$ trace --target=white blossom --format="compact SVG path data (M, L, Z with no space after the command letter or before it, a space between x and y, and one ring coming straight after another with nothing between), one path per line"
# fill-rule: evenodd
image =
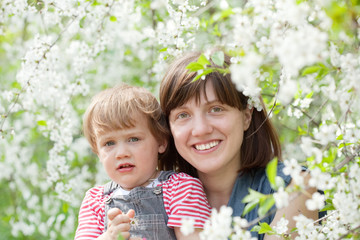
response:
M280 84L280 90L278 94L278 98L280 102L284 105L288 105L291 101L295 94L297 90L297 85L295 81L291 79L291 76L287 73L285 69L283 69L281 73Z
M337 124L322 124L319 129L314 129L314 137L323 145L325 145L332 141L336 140L336 132L338 128L336 125Z
M230 207L222 206L219 212L215 209L213 209L211 215L211 219L205 223L204 229L200 234L200 239L210 239L208 240L222 239L226 240L229 235L230 237L231 231L232 233L231 227L232 219L231 214L232 216L232 210Z
M285 191L283 187L280 187L278 191L274 193L275 204L276 204L277 209L280 209L285 207L288 206L289 202L289 194Z
M320 192L316 192L312 195L312 199L307 199L305 203L307 208L312 211L322 209L324 207L325 203L325 196L319 193Z
M230 68L232 79L238 91L242 92L246 96L248 96L251 100L247 103L251 106L255 106L259 110L261 110L261 105L259 100L256 100L259 98L261 89L258 86L257 79L255 74L257 70L261 63L262 59L259 55L251 53L242 58L243 59L238 59L239 63L230 65Z
M288 229L288 225L289 221L283 217L277 222L276 226L273 227L275 231L279 234L282 234L287 233Z
M315 168L310 171L311 178L309 181L309 185L313 187L315 187L320 190L326 190L330 189L334 187L336 183L336 179L332 178L330 174L325 172L322 172L319 168Z
M183 218L181 222L181 226L180 231L181 229L182 234L184 234L184 236L188 236L190 234L194 232L194 223L195 223L194 219L184 218Z

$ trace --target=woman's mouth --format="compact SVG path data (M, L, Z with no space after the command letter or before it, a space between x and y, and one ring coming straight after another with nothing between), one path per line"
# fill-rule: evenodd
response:
M200 151L207 150L208 150L216 146L221 142L217 140L215 141L214 141L204 144L198 144L194 145L195 149Z

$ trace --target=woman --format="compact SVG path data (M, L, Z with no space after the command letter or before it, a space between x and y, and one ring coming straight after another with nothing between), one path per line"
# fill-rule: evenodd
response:
M196 62L201 54L200 52L193 52L180 57L171 64L161 83L160 90L160 101L162 109L167 117L173 138L172 147L177 149L170 151L175 155L167 157L167 162L162 162L162 168L167 169L175 169L197 177L202 181L209 202L212 207L218 209L223 205L227 205L233 208L233 216L241 216L245 206L241 199L248 194L248 187L265 194L273 193L265 172L266 165L276 156L281 161L281 149L278 137L273 126L268 118L265 110L259 111L247 107L248 98L238 91L232 82L230 74L225 75L215 72L208 74L204 80L192 81L197 73L187 71L186 66L192 62ZM283 215L289 221L288 230L296 226L292 217L301 214L317 220L317 212L308 211L305 205L306 196L302 194L292 201L289 207L281 209L262 220L274 226ZM278 175L283 178L286 185L291 184L291 177L283 174L284 165L280 162L277 169ZM244 216L249 222L258 217L257 213L258 207ZM229 56L225 56L225 65L230 66L230 60ZM253 236L263 239L264 235L253 232ZM211 67L223 68L211 62ZM309 197L316 190L310 188ZM268 240L275 236L264 236Z

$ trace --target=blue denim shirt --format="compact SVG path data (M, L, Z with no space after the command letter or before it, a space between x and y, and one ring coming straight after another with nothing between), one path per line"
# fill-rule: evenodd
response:
M233 216L239 216L246 219L249 222L257 218L258 218L258 206L244 216L242 214L246 204L242 202L243 198L249 193L248 189L250 188L261 193L266 194L271 194L275 192L271 187L269 182L264 168L259 168L247 173L240 173L237 178L234 186L232 192L230 199L227 205L233 208ZM281 162L279 162L277 168L277 175L283 178L286 186L291 182L291 177L283 173L284 164ZM271 223L275 215L276 214L271 214L260 221L262 222ZM256 232L251 232L252 237L256 237L260 240L264 239L264 234L260 234L260 235ZM275 208L275 204L270 211L271 211ZM249 230L253 227L251 226Z

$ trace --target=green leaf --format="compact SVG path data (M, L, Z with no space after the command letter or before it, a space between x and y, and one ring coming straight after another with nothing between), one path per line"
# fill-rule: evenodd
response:
M47 122L44 120L39 120L41 121L37 121L37 124L40 126L47 126Z
M311 66L307 67L303 70L301 75L303 76L314 73L318 72L321 68L322 70L322 67L318 65L314 65L316 66Z
M21 85L17 82L13 82L12 85L13 88L21 89Z
M69 208L69 204L65 202L62 204L62 209L64 213L67 213Z
M271 208L275 203L275 199L274 199L273 195L269 195L263 203L260 203L260 206L258 210L258 213L260 217L264 216Z
M125 240L125 238L120 234L119 233L118 240Z
M204 69L204 66L196 62L193 62L189 63L186 67L186 69L188 69L192 72L196 72L196 71Z
M255 225L251 230L251 232L259 232L261 228L259 225Z
M207 58L206 58L202 53L197 61L197 63L202 64L200 65L204 66L205 69L206 65L211 65L211 64Z
M277 166L278 162L277 158L275 158L269 162L266 167L266 174L271 186L274 190L277 190L279 188L276 185L276 179L275 179L277 175Z
M331 204L327 204L324 206L325 207L321 209L320 212L324 211L328 211L335 210L337 209L333 206L332 202Z
M343 140L343 134L341 134L335 139L338 140Z
M213 69L205 69L202 73L197 75L192 81L193 82L201 78L201 77L210 73L213 72Z
M297 131L298 129L298 134L301 135L307 135L307 131L303 130L299 125L298 127Z
M117 18L114 16L110 16L110 21L115 22L117 21Z
M329 72L330 71L326 68L322 68L322 70L321 68L317 76L316 75L316 79L321 79L325 77Z
M255 201L251 202L247 204L246 205L243 211L242 216L244 216L252 210L258 205L259 201Z
M280 177L276 177L275 181L276 179L276 185L278 189L282 187L283 188L285 188L285 183L284 179Z
M312 98L312 97L314 93L314 91L312 91L306 95L306 98Z
M221 32L219 30L218 25L217 23L214 27L214 28L212 32L213 35L216 36L221 37Z
M85 16L81 18L79 22L80 29L81 28L85 27L84 26L84 24L86 17L86 16Z
M242 202L245 203L254 202L252 201L257 201L259 202L261 198L265 197L265 195L250 188L249 189L249 194L243 198Z
M95 0L92 4L92 6L97 6L102 4L100 3L99 2Z
M222 51L218 51L216 52L211 55L211 59L215 64L219 66L223 66L224 62L224 53Z
M221 19L227 18L228 17L233 14L234 14L234 12L232 8L228 8L230 9L223 10L221 13Z
M275 233L269 224L265 222L261 222L260 225L260 230L258 232L259 234L268 233L273 234Z

